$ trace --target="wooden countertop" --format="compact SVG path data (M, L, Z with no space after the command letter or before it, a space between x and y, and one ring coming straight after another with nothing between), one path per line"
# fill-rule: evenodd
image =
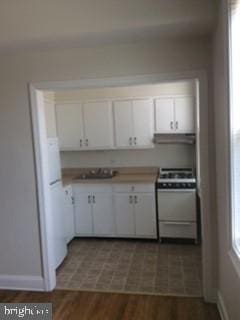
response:
M105 183L109 184L110 183L155 183L157 178L158 172L158 168L154 167L142 167L138 168L114 168L117 172L116 176L110 179L77 179L78 176L90 170L89 168L87 169L82 168L76 169L63 169L62 174L62 181L64 186L74 183L92 184Z

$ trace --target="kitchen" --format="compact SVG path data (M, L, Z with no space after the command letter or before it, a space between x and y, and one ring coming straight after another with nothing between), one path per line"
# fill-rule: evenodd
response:
M56 149L52 156L59 159L48 163L57 171L58 179L51 178L50 183L59 180L59 191L52 203L57 203L54 220L58 233L55 267L59 267L57 271L57 287L84 290L113 290L128 292L151 292L169 294L201 295L201 254L200 246L196 245L200 240L199 198L197 196L199 171L197 166L196 101L196 81L175 82L156 85L91 89L45 93L45 112L49 150ZM148 264L142 266L137 280L133 275L145 255ZM89 275L84 268L88 269L94 264L93 274ZM100 257L97 262L93 259L98 253ZM84 277L88 277L88 281L83 281ZM62 219L58 218L62 211Z

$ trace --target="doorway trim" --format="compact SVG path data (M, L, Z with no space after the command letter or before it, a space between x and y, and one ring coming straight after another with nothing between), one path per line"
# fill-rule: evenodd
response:
M198 70L175 73L159 74L142 75L126 77L87 79L68 81L45 82L31 83L29 85L32 119L34 147L35 151L36 178L37 183L39 210L39 219L41 242L43 272L44 288L45 291L50 291L55 287L56 281L56 275L51 262L51 251L49 248L50 241L46 223L49 207L49 200L46 191L47 179L48 175L46 165L46 161L47 153L43 154L44 148L44 137L41 131L41 119L39 103L41 100L41 91L55 91L76 89L112 87L139 85L147 85L168 82L172 82L188 80L195 80L198 84L199 105L197 105L197 128L198 152L201 169L201 179L200 183L201 197L201 215L202 237L202 260L203 282L203 296L206 301L211 302L216 302L216 248L216 236L214 232L212 204L210 198L212 191L210 187L210 178L209 169L210 165L209 156L209 146L208 139L209 135L208 114L208 84L206 71Z

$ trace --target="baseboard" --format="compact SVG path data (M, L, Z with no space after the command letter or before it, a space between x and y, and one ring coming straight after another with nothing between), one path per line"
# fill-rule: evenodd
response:
M218 291L218 297L217 306L222 320L230 320L226 307L224 301L223 297L220 291Z
M212 288L210 290L209 287L207 292L206 289L203 293L204 301L208 303L212 303L217 304L218 299L217 294L217 290Z
M44 282L42 277L38 276L31 276L11 275L0 275L0 289L11 290L16 290L37 291L44 291Z

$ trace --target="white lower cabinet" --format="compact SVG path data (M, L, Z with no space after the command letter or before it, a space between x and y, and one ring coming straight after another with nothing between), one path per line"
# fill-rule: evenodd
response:
M135 236L135 221L134 216L132 195L126 194L124 193L114 194L115 213L116 225L116 235L120 237L122 236L125 237L130 237Z
M75 184L74 187L75 211L75 231L76 235L81 236L110 236L114 234L114 221L112 199L112 195L111 186L106 185L102 186L101 184L97 185L93 185L89 184L86 185L82 184Z
M73 238L75 234L74 225L74 208L73 203L72 186L70 185L68 185L63 188L63 192L64 202L63 201L64 209L64 224L66 239L67 243L69 243Z
M116 232L117 236L122 237L152 238L157 238L156 217L156 209L155 200L154 185L144 184L131 185L125 184L114 186L114 188L119 191L114 194L115 215L116 219ZM134 192L138 190L141 190L141 192ZM149 192L150 189L154 192ZM129 192L130 189L133 192Z
M75 202L75 231L76 235L92 236L93 232L92 209L92 208L90 200L90 195L86 193L81 193L83 194L78 194L74 196Z
M144 184L131 185L127 184L115 185L100 184L96 185L90 184L74 184L75 212L75 232L76 236L101 236L135 238L157 238L156 215L154 185ZM129 190L136 190L136 192L132 192Z

